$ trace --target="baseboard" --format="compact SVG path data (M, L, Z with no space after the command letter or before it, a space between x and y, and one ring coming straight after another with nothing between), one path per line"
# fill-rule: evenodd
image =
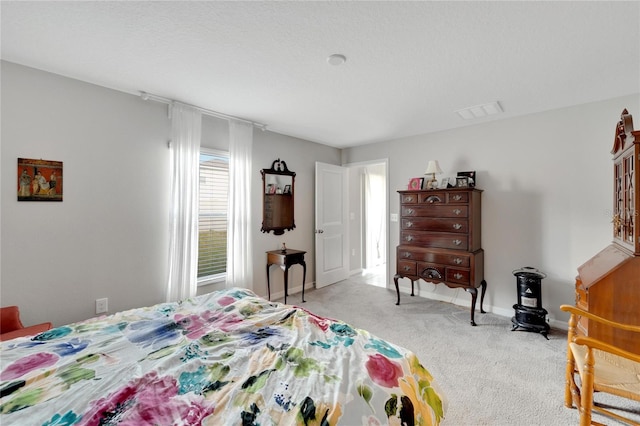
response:
M471 307L471 299L467 293L461 289L467 297L463 298L457 297L458 291L452 295L447 295L424 290L417 288L414 294L420 297L441 301L469 308ZM483 308L486 312L490 312L494 314L509 318L514 317L514 311L511 309L507 309L490 305L484 303ZM564 330L568 330L568 325L566 321L561 321L552 318L548 318L549 325L554 328ZM410 296L411 292L409 287L400 286L400 292ZM480 301L478 297L476 307L479 311L479 305Z
M302 291L302 284L297 286L289 287L288 292L287 300L287 304L297 304L302 303L301 295ZM284 299L284 290L271 293L271 300L275 300ZM315 288L313 283L305 283L305 292L311 288ZM267 298L265 294L264 298Z

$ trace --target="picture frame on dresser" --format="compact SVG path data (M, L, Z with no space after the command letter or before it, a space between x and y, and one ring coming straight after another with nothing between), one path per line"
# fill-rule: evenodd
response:
M459 177L465 177L465 175L468 179L468 184L467 186L471 188L475 187L477 182L476 176L476 172L474 171L462 171L457 173L458 178Z
M456 188L465 188L469 187L469 178L465 176L457 176L456 179Z
M440 189L445 189L448 187L449 181L449 177L445 177L443 178L442 178L440 183L439 186Z
M420 177L416 177L411 179L410 180L408 186L408 190L423 190L424 178Z

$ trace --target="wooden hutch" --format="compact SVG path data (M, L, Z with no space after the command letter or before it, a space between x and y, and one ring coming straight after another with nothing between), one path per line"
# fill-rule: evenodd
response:
M616 127L615 137L612 151L613 159L613 181L614 195L612 216L613 242L578 268L578 275L576 279L576 306L600 316L619 322L640 325L640 229L638 222L640 199L640 174L638 170L640 163L640 131L633 130L632 117L625 108ZM640 342L628 332L613 329L581 317L578 324L578 332L601 340L635 353L640 353Z

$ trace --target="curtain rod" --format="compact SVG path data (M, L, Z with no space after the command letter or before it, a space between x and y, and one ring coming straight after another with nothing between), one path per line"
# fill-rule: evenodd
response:
M267 129L267 125L257 122L233 116L210 110L193 105L180 102L181 103L188 106L196 109L204 114L219 118L238 121L250 124L264 131ZM179 102L170 99L142 91L140 91L140 95L142 99L146 101L150 100L167 104L170 106L175 102Z

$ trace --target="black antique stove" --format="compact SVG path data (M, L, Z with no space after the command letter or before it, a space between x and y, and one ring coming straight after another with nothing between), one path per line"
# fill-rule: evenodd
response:
M546 320L547 310L542 308L541 295L541 281L547 275L532 267L523 267L512 272L517 277L518 295L518 303L514 305L515 315L511 320L513 324L512 331L520 327L528 331L533 331L541 333L548 340L547 334L550 328Z

